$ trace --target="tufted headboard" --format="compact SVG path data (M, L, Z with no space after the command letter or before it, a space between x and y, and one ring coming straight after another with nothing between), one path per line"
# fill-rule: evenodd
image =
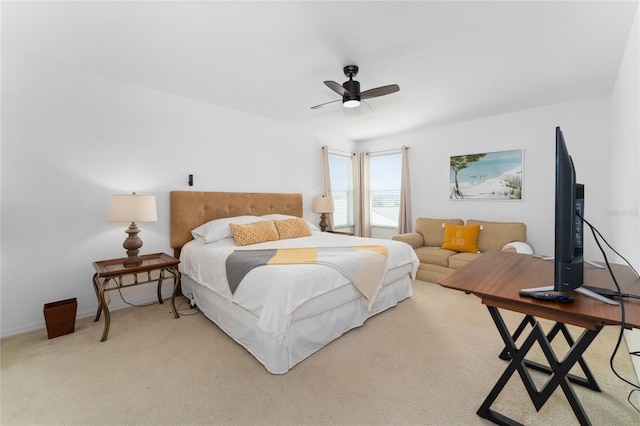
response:
M254 215L258 216L273 213L286 214L299 217L303 216L302 194L268 193L216 192L186 191L170 191L170 240L171 246L174 250L174 256L179 257L180 250L184 244L192 240L191 230L209 221L220 218L244 215Z

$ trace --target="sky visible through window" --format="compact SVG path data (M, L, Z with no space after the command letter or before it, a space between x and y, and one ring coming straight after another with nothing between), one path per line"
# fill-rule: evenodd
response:
M401 183L401 158L400 153L393 153L395 154L381 155L372 155L370 159L370 180L372 189L381 190L395 190L399 191Z
M392 154L374 155L370 155L370 194L371 212L370 217L372 226L391 227L397 228L398 224L400 200L401 176L402 161L400 153L390 153Z
M330 153L328 158L331 184L331 190L334 201L334 206L335 210L333 215L334 225L337 228L354 226L353 199L353 182L352 159L351 155L343 155Z

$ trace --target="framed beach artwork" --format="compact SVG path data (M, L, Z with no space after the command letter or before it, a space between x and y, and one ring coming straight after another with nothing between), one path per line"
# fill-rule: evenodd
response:
M450 156L450 177L449 200L523 200L523 149L504 151L460 155Z

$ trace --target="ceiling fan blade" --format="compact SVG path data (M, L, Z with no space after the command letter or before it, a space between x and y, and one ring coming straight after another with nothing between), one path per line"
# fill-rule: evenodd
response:
M399 87L396 83L391 85L383 86L371 89L365 91L360 93L360 99L367 99L380 96L386 95L397 92L401 89Z
M343 100L341 99L337 99L339 100L332 101L317 105L311 107L311 109L316 109L333 103L340 102Z
M324 81L324 84L332 90L338 94L342 96L350 96L350 94L343 86L338 83L334 81Z

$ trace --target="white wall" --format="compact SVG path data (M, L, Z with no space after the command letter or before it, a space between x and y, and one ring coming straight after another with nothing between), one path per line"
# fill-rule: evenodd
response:
M43 303L77 296L79 317L95 315L97 304L91 281L94 261L124 256L125 225L108 223L110 194L132 192L157 195L158 223L141 223L142 253L171 252L169 241L169 190L190 190L269 192L295 192L303 194L305 217L312 222L318 222L318 215L311 213L312 198L322 193L322 144L349 151L352 147L349 141L309 134L297 128L67 68L3 51L2 56L2 209L1 330L2 337L44 327ZM154 287L141 286L127 290L125 297L131 301L154 300ZM112 291L112 308L122 307L122 303ZM194 174L195 186L187 187L188 174ZM165 297L170 294L170 285L164 285Z
M640 94L640 46L639 11L637 11L625 52L612 93L612 137L613 145L612 168L612 198L611 211L613 233L620 252L633 264L636 269L640 268L640 215L640 108L639 104ZM632 234L636 238L629 238Z
M614 246L633 265L636 270L640 270L640 205L640 54L640 10L637 10L618 75L612 93L612 137L613 145L612 168L612 198L611 211ZM640 351L640 330L625 331L625 337L629 351ZM640 358L631 357L639 380L640 380ZM621 258L615 261L622 262Z
M475 120L431 128L373 141L363 142L362 149L374 152L408 145L411 178L413 222L420 217L475 219L502 221L521 221L527 224L527 237L537 253L553 255L554 226L555 126L561 126L576 168L578 181L585 184L586 198L585 217L605 235L611 235L610 218L603 213L611 207L611 179L610 96L605 95ZM449 200L449 159L451 155L509 150L524 149L523 201ZM596 260L602 259L589 233L586 240L586 256Z

